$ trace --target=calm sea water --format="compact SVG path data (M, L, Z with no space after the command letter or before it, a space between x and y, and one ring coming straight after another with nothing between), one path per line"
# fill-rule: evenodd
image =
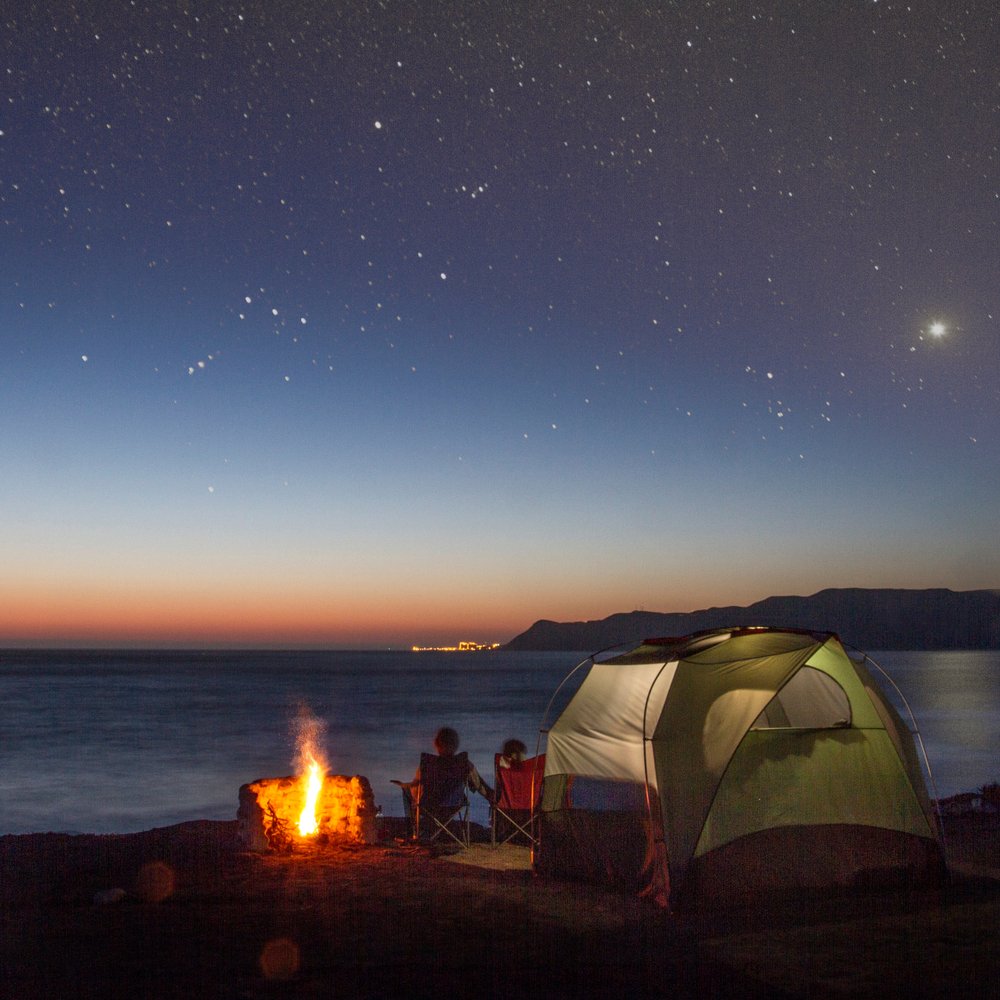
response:
M490 780L493 755L507 737L520 737L533 752L543 714L554 689L583 655L562 653L300 652L291 653L0 652L0 833L53 831L133 832L193 819L234 819L239 785L254 779L293 773L295 720L304 708L325 723L324 750L332 772L366 775L385 814L401 814L400 795L389 779L411 779L420 751L429 750L437 727L452 724L483 775ZM1000 778L1000 652L894 652L873 655L900 686L916 715L940 796L968 790ZM485 801L474 797L473 819L486 823Z

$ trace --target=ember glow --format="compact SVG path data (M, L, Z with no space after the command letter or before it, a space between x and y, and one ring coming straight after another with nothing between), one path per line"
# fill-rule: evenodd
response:
M301 836L309 836L315 834L319 827L316 808L323 785L324 772L322 767L312 754L309 754L309 763L307 773L302 777L305 788L305 805L299 818L298 827Z

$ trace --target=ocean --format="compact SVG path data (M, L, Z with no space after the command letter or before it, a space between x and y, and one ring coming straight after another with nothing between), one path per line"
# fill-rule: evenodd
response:
M493 755L508 737L520 737L533 753L545 711L554 690L584 654L505 652L328 652L0 651L0 833L57 832L126 833L197 819L235 819L239 786L249 781L294 773L296 720L308 713L323 726L322 747L331 773L366 775L385 814L401 815L401 795L390 779L411 779L421 751L430 751L434 733L442 724L455 727L478 770L491 781ZM913 710L929 758L938 796L945 796L1000 780L1000 651L892 652L871 654L897 683ZM473 797L472 819L485 825L488 813L484 799Z

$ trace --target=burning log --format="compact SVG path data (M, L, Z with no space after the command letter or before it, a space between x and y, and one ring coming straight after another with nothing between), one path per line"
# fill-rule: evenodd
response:
M261 779L242 786L239 791L238 828L239 841L245 849L255 851L288 850L306 842L374 843L376 810L370 784L364 776L323 775L318 771L307 775Z

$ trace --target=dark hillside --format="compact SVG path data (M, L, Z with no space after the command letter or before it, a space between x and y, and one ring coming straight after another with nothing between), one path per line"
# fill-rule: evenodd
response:
M801 627L837 632L846 643L862 649L1000 649L1000 591L988 590L957 592L945 589L910 590L849 588L824 590L807 597L791 596L771 597L746 607L711 608L688 613L631 612L615 614L598 621L559 623L541 619L505 646L512 650L596 650L633 640L657 636L684 635L706 628L754 625Z

